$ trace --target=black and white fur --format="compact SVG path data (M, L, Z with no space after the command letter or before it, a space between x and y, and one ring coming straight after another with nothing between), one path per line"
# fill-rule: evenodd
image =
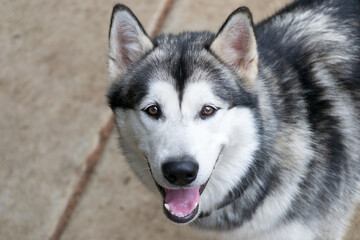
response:
M201 196L199 213L190 225L205 230L216 231L226 239L342 239L358 198L360 165L360 2L356 0L305 0L296 2L254 27L250 11L244 7L234 10L216 35L209 32L186 32L178 35L166 34L150 39L132 12L124 5L116 5L113 11L109 35L110 43L109 72L111 83L108 92L109 104L114 112L122 147L129 163L141 180L153 191L158 192L157 187L176 188L164 178L160 166L170 158L192 156L199 165L198 177L188 187L207 184ZM161 116L154 118L145 113L144 109L155 104L161 108ZM201 115L202 106L212 106L217 111L209 117Z

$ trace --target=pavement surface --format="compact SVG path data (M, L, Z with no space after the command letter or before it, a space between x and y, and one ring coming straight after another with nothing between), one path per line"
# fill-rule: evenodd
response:
M164 218L160 201L141 184L126 164L117 143L116 133L111 132L111 115L104 97L108 82L106 65L107 57L107 37L111 11L115 1L103 0L71 1L20 0L16 1L4 0L0 9L0 110L0 240L33 239L130 239L193 239L197 240L212 239L212 235L203 236L189 228L176 226ZM149 33L156 32L160 26L162 31L176 33L186 30L207 30L216 31L235 8L245 5L252 9L255 23L269 16L292 0L223 0L150 0L123 0L135 13ZM347 235L347 240L360 240L360 208Z

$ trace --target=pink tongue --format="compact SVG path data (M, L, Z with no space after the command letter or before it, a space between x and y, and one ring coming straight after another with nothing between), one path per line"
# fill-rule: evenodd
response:
M176 214L187 215L191 213L195 208L196 204L198 204L200 199L199 192L199 190L200 186L190 189L164 189L165 191L165 201L169 206L171 212Z

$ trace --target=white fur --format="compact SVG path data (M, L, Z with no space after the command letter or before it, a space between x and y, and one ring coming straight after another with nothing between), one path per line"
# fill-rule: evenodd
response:
M303 224L299 222L292 222L287 225L283 225L280 229L275 227L266 233L267 234L257 232L257 234L249 234L249 232L243 231L243 228L227 232L221 233L215 233L219 239L227 240L231 239L232 240L259 240L257 239L266 240L309 240L316 239L316 237L312 230L307 227ZM253 224L252 228L256 229L259 225Z
M258 146L257 132L255 126L254 117L250 110L246 108L235 108L226 112L226 113L221 122L221 128L227 139L224 149L214 170L201 199L202 210L207 211L214 210L214 206L223 200L224 198L229 192L241 179L245 174L248 168L251 164L253 160L253 154L256 150Z

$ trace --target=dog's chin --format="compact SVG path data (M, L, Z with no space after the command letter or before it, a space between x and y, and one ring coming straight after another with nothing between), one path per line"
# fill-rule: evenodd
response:
M163 210L166 217L175 223L180 224L187 224L193 221L199 216L200 212L200 197L206 186L207 182L203 185L191 188L168 189L161 186L155 182L163 198Z

